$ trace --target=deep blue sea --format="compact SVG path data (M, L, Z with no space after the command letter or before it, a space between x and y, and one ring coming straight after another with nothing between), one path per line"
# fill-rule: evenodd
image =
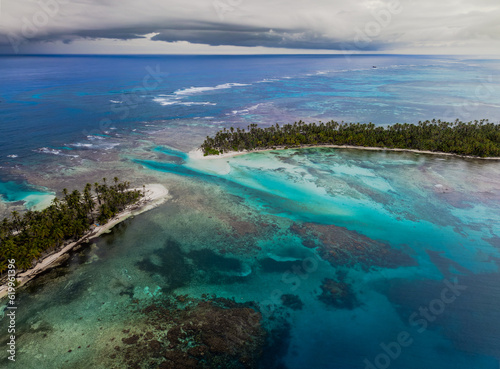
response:
M43 207L64 187L73 188L115 174L134 183L163 183L172 197L162 206L122 223L90 245L72 254L66 263L18 291L18 360L7 368L156 368L163 359L174 369L188 356L206 367L312 368L499 369L500 353L500 162L423 154L318 148L262 152L228 158L204 160L189 154L209 135L224 127L338 120L384 125L432 119L469 121L486 118L496 123L500 122L500 61L467 57L403 56L29 56L0 57L0 210ZM256 361L214 365L221 353L204 341L204 332L190 336L187 320L207 327L216 303L224 306L227 318L253 308L261 314L260 326L267 332ZM229 334L222 339L232 361L246 346ZM172 333L182 327L183 354L177 357L163 353L176 348ZM209 346L211 361L192 350L196 337ZM242 320L230 320L237 332L255 331ZM5 315L0 322L0 344L7 340ZM154 311L161 304L167 311L161 319Z
M341 56L65 56L1 57L0 62L0 165L5 168L42 163L55 155L77 157L76 149L110 150L118 143L105 140L122 135L140 134L142 129L154 126L161 121L161 127L212 126L223 127L233 125L289 123L302 119L306 121L333 120L355 122L371 122L382 125L400 122L414 123L428 119L454 120L458 118L466 121L485 118L495 121L500 119L500 96L499 65L497 60L473 60L466 58L411 56ZM7 190L3 183L0 192L7 200L15 201L25 199ZM7 174L0 174L0 180L8 181Z

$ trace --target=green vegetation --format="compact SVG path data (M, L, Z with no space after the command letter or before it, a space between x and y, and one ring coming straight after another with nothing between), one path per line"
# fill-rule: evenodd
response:
M27 269L31 267L34 261L40 258L43 253L56 249L67 241L79 239L87 233L96 222L103 224L128 206L137 202L143 195L139 190L129 190L130 182L120 182L115 176L113 185L108 185L103 177L103 183L87 184L82 193L76 190L70 193L64 188L63 192L64 196L62 199L55 198L49 207L40 211L27 211L22 215L15 211L11 213L11 218L4 218L0 226L0 274L7 270L7 259L15 259L17 269Z
M483 120L465 123L458 120L452 123L433 120L411 124L396 124L385 127L368 124L336 122L306 124L301 121L281 126L277 125L265 128L258 128L256 124L249 125L247 130L233 127L220 131L212 138L208 136L201 146L204 155L217 155L224 152L274 148L279 147L299 147L305 145L347 145L369 147L392 148L422 150L480 157L500 157L500 125Z

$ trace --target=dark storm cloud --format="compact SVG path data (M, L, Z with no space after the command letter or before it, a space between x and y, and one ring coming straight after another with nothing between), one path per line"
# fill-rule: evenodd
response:
M352 49L356 49L355 44L340 40L334 40L330 38L314 32L305 30L273 30L253 29L243 30L227 29L221 26L221 29L204 29L182 30L175 29L157 30L158 34L150 38L155 41L163 41L172 42L179 41L216 46L226 45L251 47L260 46L276 48L303 49L343 50ZM358 50L378 50L383 48L382 44L375 42L359 44Z
M0 46L4 47L55 42L71 43L76 40L143 40L152 44L169 43L184 41L194 44L221 46L266 47L270 48L367 51L392 50L403 47L443 47L481 42L497 46L500 38L500 6L497 0L445 0L438 2L427 0L362 0L358 1L332 0L276 0L272 2L260 0L151 0L134 1L130 0L0 0Z

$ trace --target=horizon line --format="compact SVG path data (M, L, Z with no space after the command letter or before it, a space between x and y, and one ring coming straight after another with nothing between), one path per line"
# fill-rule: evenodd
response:
M133 53L129 54L125 53L111 53L107 54L103 53L44 53L22 54L4 54L0 53L0 57L9 56L18 56L16 57L25 56L216 56L243 56L241 57L250 56L327 56L331 57L340 56L350 56L348 57L360 56L419 56L423 57L428 56L451 57L471 57L475 58L480 57L495 57L500 59L500 55L494 54L486 54L482 55L472 54L423 54L401 53L327 53L323 54L309 53L304 53L300 54L290 53L277 54L273 53L267 54L262 53L248 54L229 53L227 54L196 54L188 53L184 54L180 53L162 53L158 54L152 53L146 53L142 54L138 53Z

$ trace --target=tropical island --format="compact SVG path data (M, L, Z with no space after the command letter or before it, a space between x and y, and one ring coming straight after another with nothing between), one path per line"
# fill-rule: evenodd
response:
M385 126L377 126L373 124L349 123L331 121L326 123L305 123L300 121L293 124L279 125L261 128L254 124L248 125L247 130L240 128L226 128L216 133L214 137L207 137L200 148L205 156L236 152L283 148L292 148L310 146L339 146L360 147L378 149L390 149L413 150L437 153L442 153L482 158L495 157L500 157L500 125L484 120L465 122L457 120L453 122L446 122L438 120L426 121L415 124L396 124Z
M168 192L164 185L145 185L139 189L132 189L129 182L120 182L116 176L112 184L108 184L105 177L102 183L91 184L87 183L82 192L75 190L71 192L64 188L62 198L55 198L47 208L38 211L28 210L22 214L13 211L10 217L4 218L0 225L0 272L3 284L8 266L8 261L14 259L17 272L25 271L17 280L22 284L49 267L74 247L105 232L131 215L145 211L166 199ZM0 298L4 291L0 286Z

